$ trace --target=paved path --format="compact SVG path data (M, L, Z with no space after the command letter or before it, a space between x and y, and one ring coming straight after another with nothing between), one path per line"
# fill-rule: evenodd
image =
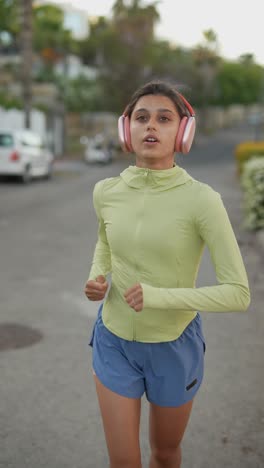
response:
M87 344L98 306L86 300L82 292L92 256L97 230L91 200L94 183L99 179L119 173L130 161L115 161L111 166L100 167L79 165L78 169L61 167L50 182L35 182L27 187L8 182L0 184L1 281L0 286L0 330L11 331L3 325L16 326L16 343L24 339L25 345L35 338L36 344L0 352L0 468L106 468L108 464L104 438L91 373L91 353ZM247 313L202 314L207 345L205 380L197 397L183 444L183 468L264 468L264 385L263 362L264 349L263 286L264 275L263 260L254 235L243 231L241 224L241 193L236 174L232 151L235 143L247 138L246 129L237 128L221 132L207 141L197 143L190 155L178 157L178 162L195 177L210 184L221 193L239 242L248 273L253 301ZM209 285L216 281L209 255L205 250L197 285ZM143 398L141 432L142 457L145 468L149 454L147 428L148 405ZM12 344L12 335L5 343Z

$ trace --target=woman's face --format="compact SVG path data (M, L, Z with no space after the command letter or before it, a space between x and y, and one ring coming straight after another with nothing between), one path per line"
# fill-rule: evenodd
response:
M130 124L131 140L133 149L136 154L137 165L145 167L150 167L150 165L162 168L172 167L174 159L175 148L175 140L179 126L180 121L180 117L173 102L168 97L161 95L147 95L140 98L137 102L130 118Z

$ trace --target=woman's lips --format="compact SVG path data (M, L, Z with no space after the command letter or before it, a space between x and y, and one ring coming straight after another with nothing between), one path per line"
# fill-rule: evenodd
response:
M144 144L152 146L153 145L157 144L159 142L157 138L153 136L150 136L150 135L146 137L143 141Z

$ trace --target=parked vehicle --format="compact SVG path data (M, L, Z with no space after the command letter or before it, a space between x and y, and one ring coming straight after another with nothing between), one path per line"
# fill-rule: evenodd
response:
M113 152L111 144L105 141L103 134L97 134L94 138L81 137L81 143L85 145L84 158L85 162L90 163L94 163L107 164L112 162L113 156Z
M54 155L45 146L40 135L30 130L8 130L0 128L0 176L10 176L19 177L23 183L28 183L34 178L44 177L48 178L52 175L52 171L54 159Z

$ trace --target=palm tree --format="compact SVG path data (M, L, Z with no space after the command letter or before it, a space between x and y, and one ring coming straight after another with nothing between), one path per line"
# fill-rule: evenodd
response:
M31 116L32 100L32 0L22 0L21 2L22 12L21 17L22 21L21 34L21 55L22 63L21 76L23 92L24 110L24 114L25 118L24 122L25 128L30 128L31 121L30 116Z

